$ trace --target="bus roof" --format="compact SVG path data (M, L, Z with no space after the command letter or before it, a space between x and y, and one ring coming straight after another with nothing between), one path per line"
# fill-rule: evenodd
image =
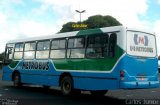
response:
M130 28L122 26L111 26L113 27L109 27L99 28L91 29L76 31L70 32L60 33L44 36L36 37L32 37L23 39L11 40L6 43L16 43L25 42L34 41L45 40L49 39L62 38L66 37L79 36L87 35L96 34L107 32L114 32L119 31L125 28L125 29L130 30L142 31L143 32L152 33L153 35L153 32L148 32L148 30L141 30L133 28Z

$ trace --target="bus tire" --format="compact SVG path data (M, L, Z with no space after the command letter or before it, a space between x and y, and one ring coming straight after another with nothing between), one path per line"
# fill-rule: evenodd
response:
M69 76L64 76L61 81L61 91L63 95L68 96L66 95L71 95L73 91L73 81L71 77Z
M17 88L22 86L20 75L19 73L15 73L13 76L13 83L14 87L16 87Z
M104 96L107 92L107 90L102 90L98 91L90 91L93 96Z

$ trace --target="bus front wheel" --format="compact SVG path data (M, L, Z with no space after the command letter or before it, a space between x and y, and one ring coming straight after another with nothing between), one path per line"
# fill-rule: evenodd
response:
M13 83L14 87L21 87L22 86L21 82L20 75L19 73L15 73L13 79Z
M63 95L71 95L71 94L73 91L73 81L71 77L70 76L66 76L62 78L61 83L61 90Z

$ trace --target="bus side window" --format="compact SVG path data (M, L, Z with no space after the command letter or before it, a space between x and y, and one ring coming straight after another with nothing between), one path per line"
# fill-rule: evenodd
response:
M117 40L117 36L116 33L111 33L109 39L109 55L110 57L114 57L115 55L115 49Z
M102 49L100 47L100 42L101 44L100 40L100 36L96 35L92 35L94 36L89 36L87 39L87 43L86 56L88 58L98 58L102 57Z
M23 48L24 44L22 43L17 43L15 46L14 59L22 59L23 55Z
M65 47L66 49L65 45L66 47L66 40L64 39L56 39L51 42L51 47L50 58L57 59L61 58L65 58L65 54L66 50Z
M48 59L49 57L49 52L50 44L50 40L47 40L43 41L39 41L37 45L36 56L37 59Z
M84 46L85 39L82 37L79 37L75 38L70 38L68 41L67 54L67 58L84 58L85 51Z
M24 54L24 59L34 59L35 55L35 52L36 42L27 42L25 43Z
M87 58L103 58L108 56L108 34L99 34L97 35L89 36L87 40L87 44L86 55Z

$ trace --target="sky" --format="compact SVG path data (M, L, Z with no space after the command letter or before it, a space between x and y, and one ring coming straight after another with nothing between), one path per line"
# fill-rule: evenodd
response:
M156 33L157 41L158 54L160 55L160 12L159 14L160 8L160 0L0 0L0 52L4 52L6 42L10 40L31 37L50 35L56 33L61 29L63 24L70 21L76 22L79 21L79 14L74 11L77 10L86 10L86 12L82 14L82 20L84 20L93 15L108 15L112 16L125 26L129 27L133 27L150 30Z

